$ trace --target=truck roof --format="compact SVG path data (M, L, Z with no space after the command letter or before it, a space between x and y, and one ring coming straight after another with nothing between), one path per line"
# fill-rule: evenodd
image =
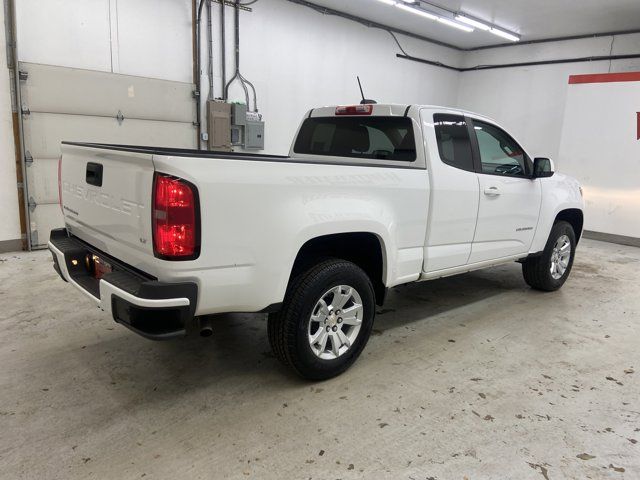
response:
M389 103L385 104L370 104L373 110L371 116L407 116L413 111L425 108L447 112L453 112L478 118L487 120L496 124L496 121L488 116L460 108L435 105L421 104L398 104ZM340 107L350 106L352 105L331 105L312 109L305 115L310 118L313 117L329 117L336 116L336 109Z

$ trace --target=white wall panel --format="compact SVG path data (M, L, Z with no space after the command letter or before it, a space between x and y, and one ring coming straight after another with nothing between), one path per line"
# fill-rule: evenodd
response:
M106 71L111 71L111 59L109 11L109 0L15 0L17 12L19 56L21 61Z
M458 94L458 106L493 117L511 130L533 155L553 157L561 171L563 159L558 157L569 75L607 72L610 67L609 61L600 61L486 70L461 73ZM468 53L464 58L465 66L536 61L567 58L614 54L637 53L640 49L640 35L616 36L613 46L611 37L492 49ZM640 71L640 59L612 61L611 72L630 71Z
M283 0L261 0L251 6L253 12L241 12L241 67L243 74L254 82L258 90L260 110L266 118L266 153L286 153L301 116L307 109L320 105L360 101L355 76L360 75L369 97L385 102L456 104L458 76L457 72L395 58L399 50L388 32L368 28L348 20L324 15ZM192 82L191 0L52 0L45 3L37 0L20 0L19 5L19 52L21 61L65 66L186 82ZM462 53L399 35L400 42L410 54L455 65L461 63ZM214 3L214 67L217 97L221 96L219 28L219 5ZM227 70L230 78L235 68L233 50L233 8L227 7ZM202 21L202 71L207 72L206 18ZM231 90L231 99L245 100L237 83ZM206 98L207 77L203 75L203 102Z
M26 165L26 180L30 205L29 219L31 246L45 247L51 226L61 227L63 223L57 204L57 160L60 155L60 141L70 141L152 145L191 148L195 146L195 130L193 123L195 106L191 94L192 84L79 69L27 63L20 63L20 70L28 74L21 81L22 104L31 112L23 117L24 145L33 160ZM120 111L124 117L116 118Z
M561 160L558 155L568 76L573 73L591 73L601 70L604 65L595 63L568 64L489 70L481 72L466 72L461 75L458 103L460 107L481 113L492 117L509 129L533 156L550 157L557 161L558 167L562 169Z
M119 73L172 80L191 83L193 79L192 56L192 31L191 0L117 0L117 26ZM206 22L202 23L206 29Z
M580 180L583 185L586 205L585 228L594 231L640 238L640 113L640 74L622 77L607 75L605 83L584 83L568 85L568 91L560 152L564 171Z
M104 71L186 82L192 82L191 4L189 0L67 0L17 0L19 56L21 61Z
M321 14L311 9L282 0L262 0L252 5L253 13L241 12L241 73L254 83L258 91L259 108L266 121L265 140L265 153L286 154L302 116L308 109L325 105L358 103L361 99L355 76L360 75L367 97L382 102L409 104L431 103L454 106L457 100L458 72L396 58L400 51L389 33L378 29L372 29L345 19ZM409 54L455 65L461 62L461 53L442 47L398 35L399 40ZM233 53L233 9L227 8L227 45L228 51L227 80L233 75L235 67ZM244 91L236 82L230 90L230 100L244 101ZM222 91L219 66L215 62L215 97L221 96ZM219 6L214 4L214 28L219 31ZM206 44L202 44L203 58L206 63ZM219 50L216 44L214 54L219 62ZM208 85L205 77L202 85Z
M34 158L59 158L62 141L128 144L132 145L148 145L181 148L194 148L194 129L192 125L187 123L126 119L121 125L114 118L58 114L32 113L25 123L25 142Z
M48 65L21 63L20 70L28 73L28 79L24 84L29 87L23 91L23 104L27 105L32 112L61 112L78 115L99 115L115 117L119 110L128 118L169 121L192 123L195 118L195 105L192 98L193 85L189 83L176 82L125 75L106 74L102 72L72 68L61 68Z
M585 122L574 106L571 112L565 113L570 75L613 72L640 71L640 59L571 63L488 70L462 73L460 77L458 106L491 116L511 130L533 156L553 157L559 171L575 176L587 185L585 228L605 233L639 237L640 198L637 187L639 179L638 144L633 152L610 147L615 146L618 121L603 124L605 117L599 113L607 111L606 102L597 103L585 98L571 100L571 105L582 104ZM640 35L624 35L614 37L590 39L485 50L467 54L464 59L465 66L548 60L552 59L633 53L640 51ZM626 118L624 140L629 140L634 119ZM634 96L618 97L632 109ZM572 149L561 145L567 135L571 137L570 143L577 147ZM580 130L570 129L571 125L581 125ZM636 182L635 189L626 183Z

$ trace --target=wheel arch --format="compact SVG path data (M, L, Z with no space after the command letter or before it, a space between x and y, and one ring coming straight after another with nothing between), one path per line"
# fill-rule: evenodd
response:
M387 266L387 256L384 241L380 236L371 232L362 231L360 232L349 232L335 233L317 236L308 240L300 247L294 260L289 279L291 280L296 274L309 268L324 258L334 257L350 261L357 265L364 270L372 281L376 297L376 303L381 306L384 301L386 290Z
M554 225L561 221L565 221L569 223L572 227L574 231L576 238L576 242L579 242L582 233L584 222L584 215L582 210L577 208L569 208L560 211L556 216L553 223Z

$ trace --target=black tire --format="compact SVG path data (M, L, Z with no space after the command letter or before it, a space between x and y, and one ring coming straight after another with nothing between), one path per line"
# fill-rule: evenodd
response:
M360 267L349 261L337 259L327 259L298 275L290 282L282 308L279 312L270 314L268 320L268 334L271 347L276 357L283 363L291 367L298 375L311 380L323 380L341 374L351 366L362 352L370 336L375 314L375 293L370 279ZM348 350L336 358L331 360L319 358L313 351L309 342L308 333L309 323L316 304L324 293L339 285L347 285L355 288L361 298L363 315L360 330Z
M568 222L561 221L554 224L545 247L541 255L536 257L529 258L523 262L522 267L523 275L526 283L534 289L545 291L555 291L562 287L570 274L574 259L576 246L576 238L575 233L572 227ZM551 271L552 254L556 243L564 234L570 239L570 256L568 265L563 275L557 279L552 276Z

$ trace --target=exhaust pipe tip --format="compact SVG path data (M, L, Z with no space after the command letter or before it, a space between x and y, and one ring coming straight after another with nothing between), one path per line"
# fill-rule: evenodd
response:
M212 324L210 318L202 318L200 321L200 336L203 337L211 337L213 334Z

